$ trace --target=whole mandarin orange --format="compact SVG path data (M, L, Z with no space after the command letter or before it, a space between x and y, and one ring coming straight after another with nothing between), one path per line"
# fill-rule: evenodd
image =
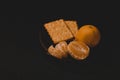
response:
M94 47L99 43L100 39L100 33L97 27L96 27L92 25L85 25L81 27L76 34L75 38L76 40L81 42L81 41L88 45L88 46L93 47Z

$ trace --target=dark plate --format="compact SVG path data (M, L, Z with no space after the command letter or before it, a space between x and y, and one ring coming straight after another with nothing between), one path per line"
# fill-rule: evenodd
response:
M44 26L45 22L44 23L40 23L40 27L39 31L40 29L39 34L40 44L42 48L43 48L47 55L48 54L49 54L47 50L48 50L48 49L51 45L55 46L57 44L54 44L47 31ZM67 44L68 43L71 41L72 41L72 39L70 40L67 40ZM76 20L74 19L70 19L72 18L68 19L64 19L67 20ZM62 19L60 18L56 18L56 20ZM51 20L54 21L55 21L55 19ZM80 28L80 27L81 26L77 27ZM48 22L50 22L49 20ZM47 23L47 22L46 21L46 23Z
M102 71L99 71L100 65L102 69L104 65L106 65L109 64L108 59L108 57L111 58L108 56L107 55L108 51L107 49L108 45L106 44L110 43L105 40L110 37L109 36L106 38L107 33L108 35L109 30L107 30L107 27L110 26L103 21L106 21L104 20L109 21L109 19L103 16L101 17L93 17L95 16L91 17L87 16L86 17L80 16L70 16L66 17L66 16L57 17L53 16L54 17L45 17L43 20L45 21L40 22L39 29L39 39L40 43L37 43L41 45L41 47L43 55L45 55L47 60L50 62L47 62L53 66L56 66L57 70L63 71L69 73L75 72L75 73L79 72L77 73L82 73L84 72L88 74L89 72L93 72L97 70L100 72ZM67 20L76 20L78 23L79 28L84 25L89 24L94 25L100 30L101 34L101 40L99 44L94 48L91 48L90 50L90 54L88 58L84 60L80 61L75 60L70 57L66 58L68 59L59 60L49 55L48 54L47 50L50 45L53 44L53 43L47 32L44 27L44 24L48 22L56 20L61 19L61 18ZM106 55L105 53L106 51ZM107 64L106 63L107 61ZM52 64L53 63L55 64Z
M46 72L46 74L49 74L49 76L55 75L57 77L63 76L59 79L63 79L63 78L67 79L71 79L75 77L80 78L87 75L87 76L95 78L93 77L96 76L100 76L100 75L104 76L110 72L112 63L110 60L112 59L112 56L113 46L108 45L111 44L112 44L111 36L109 34L111 33L112 27L109 23L111 23L111 18L103 15L99 16L84 16L80 15L82 16L48 16L38 17L34 17L34 21L37 22L34 26L35 27L34 44L34 48L36 52L37 57L35 58L33 62L34 66L34 71L44 72L44 76ZM90 49L90 55L85 60L79 61L72 58L70 56L66 59L64 59L60 60L53 57L49 55L48 54L47 50L50 45L53 44L53 43L47 32L44 27L44 24L48 22L56 20L61 19L61 18L67 20L75 20L78 22L78 26L80 27L87 24L91 24L94 25L100 30L101 34L101 39L99 44L95 47Z

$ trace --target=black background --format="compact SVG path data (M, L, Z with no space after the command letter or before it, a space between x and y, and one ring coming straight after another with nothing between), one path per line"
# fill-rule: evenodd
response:
M11 79L20 80L28 80L28 79L32 80L51 79L63 80L70 79L68 80L79 79L86 79L90 80L97 79L106 79L111 78L112 80L114 74L116 75L115 69L119 66L118 55L117 57L119 47L117 46L119 42L119 37L117 26L115 25L116 19L117 18L116 14L112 14L111 11L105 11L109 9L107 9L101 10L104 8L94 9L96 10L86 9L82 10L78 8L72 8L65 12L61 10L59 11L58 9L54 10L53 15L49 15L50 11L46 12L45 12L41 10L41 14L39 14L39 16L34 15L14 16L0 16L2 29L1 30L1 36L2 44L0 57L1 61L0 66L2 74L1 76L1 80L7 80ZM76 61L72 59L71 59L67 61L61 60L61 61L49 56L45 53L43 49L40 45L39 38L39 30L41 26L40 25L40 24L44 24L46 22L58 19L60 18L73 20L77 20L79 24L79 26L81 26L85 24L91 24L96 25L99 29L101 33L101 40L100 44L93 49L91 49L91 51L90 55L86 60L82 61Z

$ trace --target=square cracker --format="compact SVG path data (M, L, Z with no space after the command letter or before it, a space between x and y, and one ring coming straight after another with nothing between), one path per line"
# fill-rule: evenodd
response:
M65 21L66 24L74 36L75 36L78 30L78 26L76 21Z
M45 24L44 26L52 39L54 43L56 43L66 40L73 38L73 36L71 32L68 28L63 19L59 19L61 20L58 20L51 22Z

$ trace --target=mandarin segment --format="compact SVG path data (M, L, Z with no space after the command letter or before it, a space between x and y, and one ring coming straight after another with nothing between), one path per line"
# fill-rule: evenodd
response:
M52 44L48 49L49 54L52 55L52 56L57 58L60 59L67 57L68 50L67 49L67 43L64 41L61 42L57 44L56 44L55 49Z
M54 57L60 59L62 59L62 53L58 50L56 50L53 46L53 45L49 47L48 50L49 54Z
M59 50L62 54L63 57L67 57L67 51L68 53L67 47L67 43L64 41L63 41L59 43L55 46L55 49Z

